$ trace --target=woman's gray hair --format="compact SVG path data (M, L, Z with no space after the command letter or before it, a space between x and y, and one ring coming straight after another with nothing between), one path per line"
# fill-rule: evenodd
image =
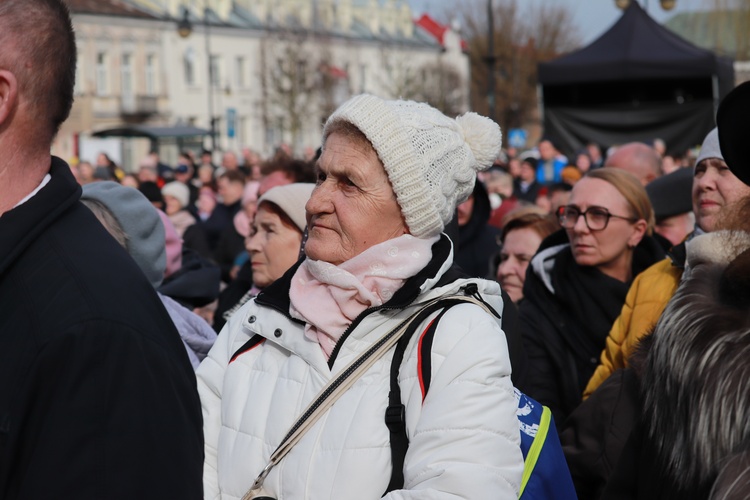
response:
M110 210L102 203L97 200L88 198L82 198L81 203L91 210L95 216L105 228L116 240L123 248L128 249L129 236L125 232Z

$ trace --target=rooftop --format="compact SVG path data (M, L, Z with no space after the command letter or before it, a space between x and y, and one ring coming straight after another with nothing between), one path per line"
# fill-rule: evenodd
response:
M115 15L140 18L157 19L156 17L137 7L125 1L119 0L64 0L73 14Z

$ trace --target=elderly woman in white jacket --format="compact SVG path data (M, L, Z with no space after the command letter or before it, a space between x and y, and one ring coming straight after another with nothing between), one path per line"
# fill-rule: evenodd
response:
M386 101L367 94L347 100L329 119L324 127L322 155L317 163L318 182L306 206L309 234L304 259L231 317L197 374L203 407L205 438L204 496L209 499L246 499L256 477L263 478L263 494L278 499L355 499L398 498L517 498L523 467L508 349L498 318L475 304L459 304L447 310L438 323L430 350L420 349L421 335L437 312L419 324L405 351L398 377L409 445L403 463L403 484L389 485L393 471L389 430L383 420L389 397L393 349L378 360L333 403L278 463L268 466L271 456L293 425L327 383L389 331L434 298L473 293L502 315L502 301L498 283L464 277L453 265L452 243L442 232L459 202L471 195L477 172L491 165L501 147L501 132L495 123L472 112L452 120L428 105L409 101ZM423 355L429 356L431 382L426 394L421 375Z

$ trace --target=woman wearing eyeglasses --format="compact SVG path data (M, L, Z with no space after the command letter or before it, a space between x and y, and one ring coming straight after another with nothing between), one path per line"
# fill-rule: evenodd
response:
M663 251L656 241L650 237L654 224L654 214L646 192L637 179L622 169L604 168L588 172L573 188L569 203L558 210L558 220L563 229L545 239L530 265L524 286L524 300L519 307L525 345L530 363L529 384L524 389L533 397L551 408L557 424L561 426L567 415L580 403L583 390L597 365L608 333L614 321L619 315L631 282L636 275L663 257Z

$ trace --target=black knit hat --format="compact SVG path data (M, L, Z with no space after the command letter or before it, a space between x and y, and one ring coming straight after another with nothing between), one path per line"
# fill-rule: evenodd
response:
M141 183L138 189L149 201L153 203L156 202L160 203L163 207L164 201L161 190L155 182L150 181L146 181Z
M692 193L693 171L691 168L679 168L679 169L667 175L658 178L652 181L645 187L653 208L657 224L667 218L692 211Z
M750 185L750 140L748 140L747 131L750 124L748 120L750 113L750 82L746 82L733 89L722 101L717 112L717 122L720 147L725 161L734 175L747 185Z
M527 156L529 157L522 158L522 160L521 161L526 163L530 165L534 170L536 170L538 166L538 160L532 156Z

